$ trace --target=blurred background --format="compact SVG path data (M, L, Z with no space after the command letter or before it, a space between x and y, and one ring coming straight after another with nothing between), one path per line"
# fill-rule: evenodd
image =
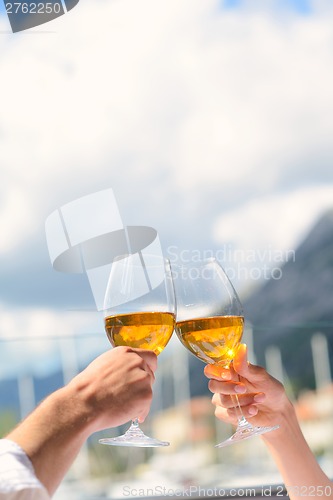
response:
M64 203L105 188L113 188L124 224L151 226L158 230L165 254L174 262L215 256L226 269L243 302L246 320L245 340L249 344L252 361L263 365L284 383L295 404L305 435L322 466L331 476L333 468L333 167L333 4L328 0L98 0L82 0L70 13L40 27L13 35L2 4L0 10L0 427L1 436L50 392L61 386L100 353L110 348L85 276L56 273L49 260L44 228L46 217ZM168 450L132 450L99 446L98 437L118 434L118 429L92 436L71 469L55 499L116 498L153 495L194 485L204 488L260 485L282 481L259 438L219 451L212 446L232 431L223 424L215 421L202 363L193 358L174 337L160 357L152 410L145 424L147 431L172 443Z

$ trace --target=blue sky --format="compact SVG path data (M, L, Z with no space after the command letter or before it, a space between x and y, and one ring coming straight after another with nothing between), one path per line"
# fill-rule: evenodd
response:
M283 1L279 0L275 1L275 6L279 9L283 8L295 10L295 11L303 14L311 12L311 0L285 0ZM244 3L243 0L223 0L223 7L232 9L235 8L241 8Z
M297 12L301 14L308 14L312 12L311 4L311 0L278 0L275 5L277 9L284 9L291 10ZM227 9L233 9L242 8L243 0L221 0L221 4L222 8ZM0 1L0 15L5 15L5 5L4 0Z
M48 255L44 231L46 217L57 208L84 195L109 187L113 188L125 223L129 225L149 225L158 230L165 253L196 252L196 256L225 251L225 264L233 273L241 265L248 269L248 277L235 275L235 284L242 293L259 284L250 274L248 259L251 251L258 256L257 268L274 265L274 252L294 249L322 212L333 205L333 148L331 139L333 128L333 48L332 38L333 8L321 2L290 2L276 14L280 2L243 1L218 10L216 0L152 0L91 3L81 0L75 10L37 30L38 36L8 33L8 22L4 16L0 21L0 75L1 81L0 112L0 334L9 338L19 331L25 335L56 335L60 330L69 333L86 332L101 326L79 317L68 319L68 310L93 306L86 277L57 273L52 269ZM269 260L261 263L259 257L265 250ZM24 333L20 327L19 317L25 317Z

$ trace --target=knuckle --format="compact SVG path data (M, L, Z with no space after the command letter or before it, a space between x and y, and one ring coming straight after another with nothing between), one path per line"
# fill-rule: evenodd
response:
M131 355L129 367L134 370L138 370L137 369L144 371L146 367L146 364L143 358L138 354L134 352L132 352L132 357Z
M139 355L136 354L135 357L135 363L138 368L144 369L146 367L146 363L144 359Z
M266 374L266 370L262 367L258 365L252 365L253 370L256 375L260 377L262 377Z
M138 373L137 378L137 383L141 385L139 386L145 387L147 387L146 386L151 388L151 377L149 373L145 371L142 370Z
M223 407L228 408L232 404L230 396L225 395L221 394L220 395L220 402Z
M218 381L214 379L210 379L208 383L208 387L211 392L216 393L220 393L221 385L222 384Z
M132 352L132 349L128 346L118 346L113 349L117 349L118 353L118 354L122 354L122 353L124 354Z
M212 397L211 400L212 404L216 406L217 404L218 406L219 400L219 395L215 393Z

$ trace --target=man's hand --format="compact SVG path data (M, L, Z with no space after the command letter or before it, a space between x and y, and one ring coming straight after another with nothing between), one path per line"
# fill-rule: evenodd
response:
M117 426L137 417L142 422L148 414L152 398L152 386L155 378L154 373L157 367L157 356L151 351L126 347L116 347L98 357L82 372L74 378L66 388L74 392L75 396L81 404L87 417L91 422L91 433L105 428Z
M110 427L118 426L138 416L142 422L148 413L152 398L152 386L157 365L157 356L151 351L121 347L117 347L104 353L96 359L67 385L51 394L25 419L7 436L24 450L32 462L37 476L51 494L55 491L86 439L94 432Z

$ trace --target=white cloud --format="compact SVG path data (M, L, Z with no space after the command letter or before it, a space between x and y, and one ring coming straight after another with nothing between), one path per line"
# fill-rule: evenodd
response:
M269 249L273 252L281 252L287 255L289 251L295 251L298 245L306 235L309 229L326 210L333 209L333 185L299 189L289 192L268 197L266 196L252 200L235 209L220 215L214 223L213 231L215 240L218 244L229 246L230 249L235 249L239 253L239 249L243 249L245 253L252 251L260 257L266 248L269 259Z
M18 308L14 310L7 309L3 304L0 308L0 327L1 337L9 340L29 338L35 339L42 338L54 338L69 337L77 333L92 333L95 331L101 331L103 327L103 318L99 313L86 311L66 311L60 312L45 308L38 308L34 309L26 308Z
M288 261L294 262L296 258L296 251L298 246L306 236L311 228L327 210L333 209L333 184L314 187L298 188L288 192L254 198L233 209L220 214L213 223L212 227L213 237L218 248L216 256L226 270L229 277L243 298L252 293L254 289L267 280L280 279L283 274L282 265Z
M34 209L34 200L31 199L31 193L27 192L21 187L15 185L8 191L2 193L3 199L1 200L0 221L1 232L0 245L0 253L8 251L19 243L36 228L36 219Z
M267 214L288 199L281 192L308 188L308 195L300 196L299 203L305 203L319 192L314 184L331 183L333 112L332 26L333 10L319 1L313 2L314 13L308 16L276 14L271 2L262 7L261 2L246 1L241 9L223 11L216 0L172 0L165 2L158 0L127 0L93 3L82 0L74 10L32 33L0 36L1 95L0 100L0 153L2 180L0 191L3 202L0 219L4 240L0 246L1 253L15 249L42 227L46 215L61 204L91 191L92 185L121 187L121 194L143 192L132 204L131 195L121 203L138 213L137 199L161 220L160 228L179 213L188 210L194 221L204 221L204 204L211 203L210 213L220 213L225 227L246 221L250 212L254 227L260 227L263 213ZM243 230L242 245L258 247L270 241L277 245L290 241L291 235L306 228L317 212L317 207L307 203L300 218L289 213L284 222L273 234L267 222L266 232ZM154 172L163 168L167 178L162 181ZM166 205L159 213L155 206L160 198ZM194 230L200 239L201 228L196 226Z
M293 16L283 19L259 8L251 9L248 2L243 10L219 11L217 1L190 0L165 2L153 0L87 3L82 0L74 10L46 26L55 33L3 35L0 40L3 49L0 61L2 90L0 128L1 166L7 179L2 186L7 192L14 189L18 181L23 183L30 198L38 201L33 209L36 218L47 202L72 186L89 186L92 177L112 183L112 178L131 174L130 182L139 181L161 165L167 167L175 190L183 194L184 198L200 194L200 190L219 185L226 204L238 196L273 191L277 183L297 165L306 163L309 155L313 158L333 157L331 138L333 110L332 29L332 11L306 16Z
M108 345L103 329L103 319L94 313L84 312L57 312L50 309L25 309L21 308L11 309L0 306L0 340L1 346L0 361L0 376L15 376L32 371L36 375L44 375L61 368L65 363L67 370L76 370L79 361L85 364L94 356L106 349ZM72 350L76 344L76 353ZM74 343L75 335L78 340Z

